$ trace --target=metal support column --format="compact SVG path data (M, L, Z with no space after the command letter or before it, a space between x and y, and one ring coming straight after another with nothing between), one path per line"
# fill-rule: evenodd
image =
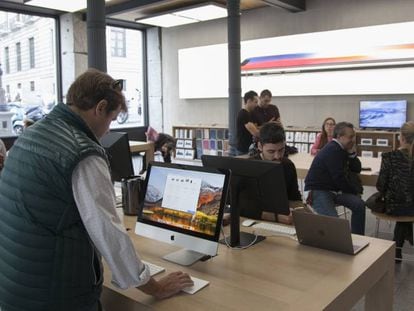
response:
M87 37L88 59L88 68L95 68L104 72L108 71L107 70L106 55L106 37L105 30L106 32L105 11L105 0L87 0Z
M228 16L227 20L228 30L228 47L229 93L229 104L228 108L229 126L229 143L232 147L236 145L236 119L238 111L241 109L241 75L240 62L241 64L240 55L240 0L233 0L231 1L227 1L227 6Z

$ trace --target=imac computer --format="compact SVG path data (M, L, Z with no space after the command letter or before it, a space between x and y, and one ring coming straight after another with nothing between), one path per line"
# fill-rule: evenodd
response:
M251 218L260 219L262 211L271 212L278 214L290 215L290 213L283 168L282 164L269 161L257 160L229 157L202 155L202 162L204 166L219 169L229 169L231 172L230 195L230 212L231 216L230 227L230 245L233 247L242 247L259 242L264 239L248 233L240 232L240 216Z
M162 258L182 265L190 265L203 258L209 258L217 254L218 244L230 174L228 170L219 170L203 167L165 163L151 162L148 168L144 185L145 198L141 203L135 230L135 234L179 246L184 248Z
M101 144L106 151L109 161L112 180L113 182L118 181L119 183L122 179L127 178L134 176L134 171L131 156L129 143L128 134L123 132L110 132L101 138Z
M406 120L407 118L407 100L381 100L379 101L361 101L359 109L359 128L380 129L399 129Z

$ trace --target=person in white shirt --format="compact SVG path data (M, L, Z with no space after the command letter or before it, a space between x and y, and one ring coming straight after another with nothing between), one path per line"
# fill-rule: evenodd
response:
M101 257L105 259L112 272L112 283L122 289L136 287L145 293L160 299L167 298L194 284L188 274L181 272L173 272L157 281L150 276L149 267L141 261L115 209L115 194L104 149L98 140L109 131L110 124L122 110L127 110L120 81L98 70L90 69L78 77L69 88L67 95L67 104L58 104L46 117L24 131L10 152L0 179L0 239L2 243L0 250L0 309L17 311L30 310L92 311L101 310L99 298L102 289L103 275Z

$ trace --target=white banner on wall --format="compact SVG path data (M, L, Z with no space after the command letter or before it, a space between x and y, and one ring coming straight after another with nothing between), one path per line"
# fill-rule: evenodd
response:
M414 22L403 23L328 31L245 41L241 42L241 51L242 93L252 89L259 92L266 88L270 89L274 96L386 94L403 94L414 93L414 66L414 47ZM228 98L228 63L227 44L220 44L178 50L179 78L179 98Z

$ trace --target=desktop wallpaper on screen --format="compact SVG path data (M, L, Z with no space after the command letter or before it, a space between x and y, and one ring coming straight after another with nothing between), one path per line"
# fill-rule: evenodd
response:
M388 101L360 101L360 112L359 116L360 120L359 125L362 128L390 128L388 129L400 128L405 121L406 123L406 118L407 100L392 100Z
M223 194L224 175L198 172L177 170L172 168L158 167L152 167L143 207L142 218L156 222L165 224L192 231L214 236L216 231L220 207L221 198Z

